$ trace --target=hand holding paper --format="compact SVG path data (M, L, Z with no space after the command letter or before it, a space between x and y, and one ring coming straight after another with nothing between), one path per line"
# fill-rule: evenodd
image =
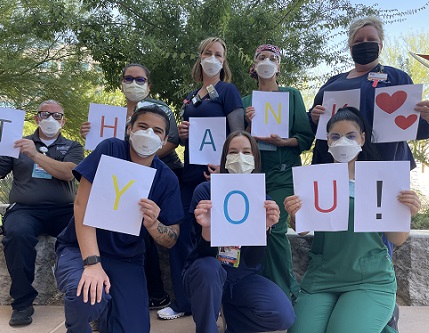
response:
M280 211L278 206L276 202L272 200L266 200L264 204L264 206L266 210L266 224L267 228L269 228L276 224L278 222L280 215Z
M194 211L194 213L197 223L201 225L202 227L202 236L206 241L210 241L211 239L211 215L212 201L210 200L201 200L196 207Z
M144 225L148 230L154 227L154 225L156 229L159 213L160 213L160 209L157 204L153 201L149 199L145 198L144 198L140 200L139 204L141 208L143 215L143 223Z

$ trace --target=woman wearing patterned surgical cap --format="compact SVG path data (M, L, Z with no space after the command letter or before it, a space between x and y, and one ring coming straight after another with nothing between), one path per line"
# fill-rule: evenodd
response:
M263 44L258 47L254 56L254 62L250 69L250 76L257 80L258 91L275 92L285 92L289 94L289 136L286 140L274 132L268 137L256 137L261 154L262 162L262 171L266 176L266 186L267 194L279 205L281 212L279 221L267 239L267 249L265 254L263 275L274 282L291 298L295 298L300 290L293 273L291 249L289 241L286 235L287 231L287 214L283 206L284 198L293 194L292 167L301 165L300 154L311 147L314 138L301 94L296 88L278 86L277 79L280 73L280 66L281 56L279 47L269 44ZM246 120L250 131L253 119L256 113L263 113L265 110L257 110L252 105L252 96L248 95L242 99L246 114Z

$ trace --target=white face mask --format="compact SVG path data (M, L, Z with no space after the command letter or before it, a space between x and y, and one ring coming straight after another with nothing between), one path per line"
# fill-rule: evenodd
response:
M147 81L145 84L141 85L137 84L134 79L134 81L130 84L122 83L122 90L127 99L132 102L136 102L140 101L144 99L148 96L149 92Z
M251 174L255 167L254 162L254 156L252 155L248 155L242 154L241 152L237 154L228 154L226 158L226 162L225 167L231 174Z
M335 161L343 163L347 163L354 159L362 149L357 141L348 139L344 136L338 140L333 142L329 147L328 151L333 157Z
M212 57L205 58L201 60L201 65L204 72L208 77L212 77L218 74L222 68L224 66L223 65L220 61L216 59L214 55L210 56Z
M277 72L278 71L277 64L269 59L269 58L264 59L266 60L260 61L257 65L256 63L255 69L259 77L266 79L272 78Z
M56 120L51 116L47 119L42 119L39 123L39 127L43 133L45 135L50 138L51 138L55 137L62 127L62 125Z
M139 156L143 157L147 157L154 154L157 151L163 146L162 142L159 136L155 134L152 128L145 130L139 130L130 133L130 141L132 146Z

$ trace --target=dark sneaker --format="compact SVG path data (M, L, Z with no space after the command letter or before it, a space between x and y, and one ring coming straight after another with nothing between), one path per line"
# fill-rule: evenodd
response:
M399 309L398 304L395 304L395 306L393 314L390 320L387 325L394 329L398 332L399 332L398 326L399 316Z
M169 295L166 292L163 298L158 298L150 297L149 300L149 309L152 310L157 310L162 309L166 307L171 303Z
M28 325L32 323L32 316L34 312L34 310L33 306L29 306L21 309L14 309L11 316L9 323L10 326L23 326Z

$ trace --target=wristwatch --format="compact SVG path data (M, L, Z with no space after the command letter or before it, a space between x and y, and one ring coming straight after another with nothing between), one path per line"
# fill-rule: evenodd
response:
M100 256L99 256L93 255L95 256L89 256L85 259L84 260L84 265L87 266L94 265L100 262L101 262L101 260Z

